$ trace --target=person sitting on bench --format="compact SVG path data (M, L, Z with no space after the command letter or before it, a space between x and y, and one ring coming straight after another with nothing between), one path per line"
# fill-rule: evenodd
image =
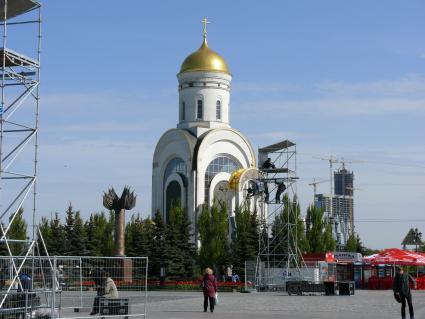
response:
M95 283L96 288L97 292L97 296L95 298L93 303L93 307L90 315L94 315L99 313L99 300L101 297L111 299L116 299L119 297L117 288L113 280L110 276L108 272L104 271L101 269L97 269L93 272L92 276Z
M263 163L262 168L265 169L274 169L276 168L274 163L271 160L271 158L267 158L267 160Z

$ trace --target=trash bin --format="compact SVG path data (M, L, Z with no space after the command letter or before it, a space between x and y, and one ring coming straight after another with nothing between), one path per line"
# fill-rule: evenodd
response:
M341 282L338 282L338 285L339 295L354 295L355 285L355 283L351 281L345 281Z
M335 295L335 282L325 281L324 284L325 291L325 295L329 296L331 295Z

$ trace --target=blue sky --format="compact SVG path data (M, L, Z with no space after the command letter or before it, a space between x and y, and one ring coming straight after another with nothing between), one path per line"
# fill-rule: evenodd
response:
M205 15L212 23L208 25L208 39L210 46L225 58L233 75L231 102L231 124L249 137L255 149L286 138L297 142L298 153L299 195L304 212L313 197L312 189L308 184L314 178L328 179L328 163L314 158L332 155L357 161L348 166L355 174L356 195L355 200L356 229L367 246L375 248L397 247L411 226L417 226L425 233L425 223L411 221L423 217L423 196L425 189L425 149L424 145L425 89L425 1L195 1L58 1L46 0L43 8L42 105L40 129L39 216L65 211L69 201L85 216L102 209L101 193L112 185L120 191L125 184L131 185L138 195L138 203L133 212L150 215L151 160L155 144L163 132L177 124L178 95L176 75L184 58L200 46L202 38L201 20ZM398 223L366 221L370 219L399 218L406 219ZM319 192L328 192L328 183L319 185Z

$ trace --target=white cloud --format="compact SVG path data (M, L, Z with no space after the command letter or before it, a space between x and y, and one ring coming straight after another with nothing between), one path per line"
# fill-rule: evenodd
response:
M388 114L407 113L425 115L425 98L355 98L343 98L339 97L333 98L318 98L305 100L289 100L283 99L279 101L275 100L270 100L241 103L241 108L250 111L245 113L245 116L256 116L256 112L264 113L264 110L273 115L274 118L287 118L292 115L322 115L342 117L345 116L374 116Z
M410 74L395 80L386 80L352 83L333 81L325 81L314 85L310 88L299 89L299 98L289 98L283 94L264 100L240 99L238 108L248 111L241 115L246 118L257 117L259 113L263 114L267 113L272 114L274 118L282 119L294 115L323 115L336 117L353 116L375 116L405 113L423 115L425 114L425 76ZM267 88L279 87L279 84L266 84L268 85L250 83L247 88L253 87L267 94Z
M259 141L259 142L266 141L278 141L286 139L292 140L296 140L313 139L314 135L313 134L309 134L298 131L268 131L255 135L255 139Z
M259 93L263 94L268 93L291 92L295 92L300 90L300 88L292 84L285 83L265 82L237 82L232 85L232 91L239 93Z
M396 96L413 97L411 96L425 97L425 77L414 74L409 74L399 79L393 80L382 80L367 82L352 83L333 81L326 81L315 85L316 88L322 93L326 95L345 96L372 96L377 97Z

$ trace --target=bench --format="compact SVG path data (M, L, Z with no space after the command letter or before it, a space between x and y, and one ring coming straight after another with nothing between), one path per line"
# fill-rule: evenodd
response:
M99 301L99 311L101 316L104 315L128 315L129 313L129 298L120 298L112 299L104 298L100 298ZM128 316L125 316L124 319L128 319Z

